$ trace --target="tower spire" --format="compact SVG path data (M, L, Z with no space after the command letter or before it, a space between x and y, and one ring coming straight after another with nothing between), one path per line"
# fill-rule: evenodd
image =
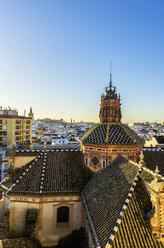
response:
M110 62L110 84L112 84L112 59Z

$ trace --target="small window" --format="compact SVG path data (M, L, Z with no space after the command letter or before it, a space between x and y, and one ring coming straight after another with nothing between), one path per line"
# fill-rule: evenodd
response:
M67 207L61 207L57 209L57 223L68 223L69 221L69 208Z
M153 233L154 238L156 235L157 237L157 233Z
M105 161L103 161L103 168L105 168Z
M88 163L88 159L86 157L86 166Z

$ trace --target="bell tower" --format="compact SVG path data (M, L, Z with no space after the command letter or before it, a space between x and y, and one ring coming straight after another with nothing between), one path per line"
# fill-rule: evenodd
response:
M116 86L115 88L112 84L112 75L110 72L110 80L109 87L108 85L105 89L105 94L104 92L101 96L100 110L99 114L100 122L103 123L117 123L121 122L121 116L122 118L121 111L120 94L118 95L116 91Z

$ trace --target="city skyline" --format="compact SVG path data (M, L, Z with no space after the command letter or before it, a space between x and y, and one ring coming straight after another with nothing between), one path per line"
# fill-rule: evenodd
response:
M164 84L164 74L163 70L164 58L164 52L163 48L164 36L163 23L164 19L162 10L164 6L163 2L147 1L129 2L101 1L41 1L37 2L29 1L13 1L0 2L0 65L1 105L5 107L18 108L19 114L23 114L25 108L28 113L31 105L33 109L35 118L54 118L68 121L72 118L76 121L88 121L99 122L99 107L101 95L108 84L110 79L110 60L113 64L112 69L113 84L121 95L122 109L122 122L143 121L156 121L163 122L164 106L163 96Z

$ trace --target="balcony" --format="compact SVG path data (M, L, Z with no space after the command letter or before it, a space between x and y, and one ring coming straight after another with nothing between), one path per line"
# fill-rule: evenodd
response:
M21 135L21 131L15 131L15 135Z
M21 126L20 125L16 125L16 130L22 129L21 128Z
M21 120L17 120L16 119L15 124L21 124Z

